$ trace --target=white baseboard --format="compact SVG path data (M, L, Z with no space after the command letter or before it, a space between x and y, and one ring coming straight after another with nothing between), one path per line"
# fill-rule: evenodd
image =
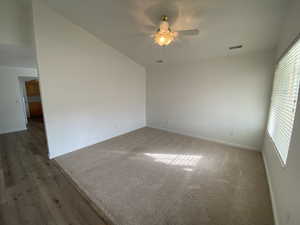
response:
M28 129L26 128L17 128L19 129L14 129L10 130L0 131L0 134L6 134L16 132L18 132L23 131Z
M84 143L86 144L75 149L73 149L63 152L61 152L57 154L51 154L51 151L49 150L49 151L48 155L49 159L54 159L60 156L76 151L81 150L85 148L87 148L93 145L106 141L115 137L121 136L134 131L145 127L144 123L143 125L138 126L130 129L129 130L121 131L120 132L110 136L103 138L99 138L95 140L93 140L87 143ZM49 149L51 149L49 147L48 145L48 149Z
M158 127L152 126L147 125L147 127L151 128L158 129L166 131L173 133L174 133L191 137L199 138L200 139L217 143L226 145L228 146L240 148L248 150L256 151L260 151L260 149L256 148L256 147L244 145L228 142L221 140L206 137L197 135L192 135L187 133L175 131L170 129Z
M269 171L265 157L265 155L263 151L262 154L263 159L266 172L267 178L268 183L271 197L272 208L273 210L274 222L275 224L273 225L279 225L279 223L277 211L276 203L273 190L271 182L270 172Z

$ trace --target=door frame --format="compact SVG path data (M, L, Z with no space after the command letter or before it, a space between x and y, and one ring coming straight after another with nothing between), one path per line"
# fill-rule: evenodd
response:
M28 117L30 117L30 113L29 108L27 97L26 90L25 82L27 81L34 80L39 80L39 78L38 77L30 76L18 76L19 87L20 91L19 101L21 105L23 113L24 120L26 128L27 130L28 121Z

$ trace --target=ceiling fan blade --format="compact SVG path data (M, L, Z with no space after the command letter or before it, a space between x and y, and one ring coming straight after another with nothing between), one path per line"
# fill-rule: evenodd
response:
M196 35L200 34L199 33L199 30L197 29L192 29L190 30L180 30L175 32L177 32L181 35L191 36Z
M147 33L152 33L156 31L157 29L157 27L152 25L144 25L142 28L143 31Z

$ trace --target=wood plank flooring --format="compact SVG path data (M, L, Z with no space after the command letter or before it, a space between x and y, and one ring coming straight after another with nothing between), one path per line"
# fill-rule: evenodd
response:
M98 215L88 202L78 191L66 177L55 162L47 159L47 148L45 135L41 121L37 120L30 122L28 131L0 135L0 225L102 225L106 224Z

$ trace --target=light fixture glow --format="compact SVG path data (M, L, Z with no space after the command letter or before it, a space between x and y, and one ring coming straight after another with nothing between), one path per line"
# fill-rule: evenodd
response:
M154 39L155 43L159 45L160 46L166 46L170 44L176 38L177 34L177 32L172 32L169 26L168 19L168 17L166 16L162 16L159 29L157 31L154 35Z
M155 33L154 38L155 43L159 45L160 46L165 46L169 45L173 40L174 42L175 36L176 38L176 33L174 32L169 31L171 30L159 30L159 31Z

